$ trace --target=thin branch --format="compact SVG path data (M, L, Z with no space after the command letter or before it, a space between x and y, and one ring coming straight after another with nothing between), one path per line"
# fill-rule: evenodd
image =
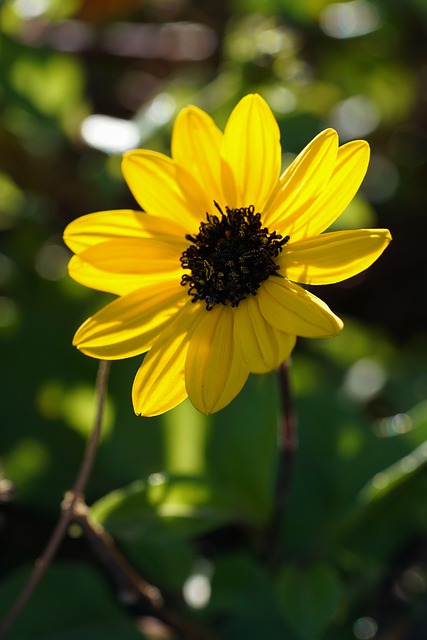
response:
M90 510L82 499L75 504L74 513L74 521L80 525L94 552L113 578L121 591L132 604L143 603L153 617L159 619L188 640L217 640L217 636L209 629L201 626L195 621L183 617L178 613L170 609L166 604L158 588L150 584L142 577L138 573L122 554L109 534L99 523L94 523L90 517Z
M110 362L102 361L99 364L96 384L97 402L94 425L85 449L83 459L72 490L68 493L61 506L62 510L56 526L43 552L36 561L30 577L0 626L0 640L4 638L10 630L29 600L53 559L63 539L72 520L74 508L78 500L85 490L95 458L101 431L110 366Z
M96 383L96 389L97 401L95 419L93 430L87 443L82 464L76 479L72 492L74 495L73 505L70 505L70 509L84 492L86 486L93 466L100 439L106 399L109 374L111 366L111 362L107 361L100 361L98 371Z
M297 435L297 423L294 409L289 377L290 360L286 360L278 369L278 374L281 405L281 411L278 428L278 448L279 454L274 509L266 536L266 553L273 568L277 562L280 550L280 531L283 524L286 509L289 499L289 492L293 468L294 454L298 446Z
M163 604L163 598L159 590L143 579L120 552L113 539L100 523L95 522L91 519L89 508L81 498L74 506L73 521L79 525L95 554L119 587L119 593L126 594L128 600L142 599L148 607L155 610L160 608Z

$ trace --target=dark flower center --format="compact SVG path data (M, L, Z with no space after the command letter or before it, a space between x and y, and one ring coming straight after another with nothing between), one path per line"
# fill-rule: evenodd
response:
M235 308L240 301L250 295L254 295L262 282L272 275L282 277L277 273L279 268L274 259L279 255L290 236L284 237L261 226L261 214L255 212L254 206L231 209L227 206L225 215L216 201L215 205L221 216L206 214L207 222L201 222L197 235L186 235L186 239L192 243L183 253L180 259L183 269L189 269L191 273L182 275L181 285L189 287L188 292L193 298L192 303L201 300L206 303L206 309L210 310L218 303L225 304L229 303Z

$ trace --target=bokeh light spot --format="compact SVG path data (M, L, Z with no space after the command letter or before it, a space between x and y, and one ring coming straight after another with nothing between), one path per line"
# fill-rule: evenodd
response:
M11 299L3 295L0 299L0 329L5 329L13 327L18 322L19 316L18 308L15 302Z
M62 404L61 410L63 418L70 427L85 437L89 434L93 427L95 411L95 393L93 387L81 385L66 392ZM107 399L105 406L103 425L101 438L105 438L111 430L115 413L111 401Z
M379 25L379 15L375 6L362 0L355 0L345 3L332 3L325 7L320 16L319 22L322 29L326 34L334 38L343 39L357 37L365 35L377 29Z
M159 472L155 473L150 474L147 480L147 483L152 486L160 486L164 484L166 480L166 478L164 474Z
M42 16L48 9L50 4L49 0L16 0L13 4L13 8L21 18L26 19L31 19Z
M66 276L67 272L67 265L70 255L66 248L56 243L46 242L38 251L35 258L35 268L39 276L50 281L56 281Z
M286 87L280 85L280 86L273 87L269 90L265 92L265 96L274 112L282 114L289 113L295 110L298 102L295 93Z
M368 401L377 395L384 385L386 381L386 376L383 368L379 362L372 358L362 358L352 365L347 373L344 384L344 390L349 397L357 402L363 403Z
M399 185L400 180L399 173L394 163L388 158L382 155L374 154L371 158L370 164L364 182L363 187L364 191L370 200L374 202L383 202L391 199L394 195Z
M81 135L84 141L90 146L106 153L122 153L138 146L140 136L138 128L134 122L104 115L94 114L85 118L81 126Z
M373 429L375 434L380 437L391 437L409 432L413 427L413 419L407 414L401 413L390 417L381 419L375 423Z
M379 124L380 120L380 113L378 108L374 102L368 97L363 95L356 95L338 103L334 108L331 115L331 124L333 128L337 129L342 139L346 140L365 136L375 130Z
M355 636L358 640L370 640L376 636L378 630L378 626L376 622L373 618L369 617L361 617L354 622L353 628L353 632Z
M48 381L41 387L36 396L36 401L37 409L44 418L51 420L57 419L61 414L64 395L64 390L61 384L56 381Z
M4 456L5 467L11 480L22 490L24 486L26 486L45 473L49 463L49 455L47 450L41 442L35 439L29 438L22 438L16 445L9 454Z
M160 93L152 101L147 110L147 117L154 123L158 125L164 125L169 121L174 113L176 107L176 103L173 97L169 94L165 93Z
M363 444L363 437L360 429L350 426L343 426L338 433L337 442L337 453L340 458L350 459L356 457L361 451Z
M210 599L211 593L211 584L212 568L211 563L205 560L200 560L197 564L197 566L192 574L188 577L183 586L183 596L186 603L191 607L195 609L201 609L207 605Z

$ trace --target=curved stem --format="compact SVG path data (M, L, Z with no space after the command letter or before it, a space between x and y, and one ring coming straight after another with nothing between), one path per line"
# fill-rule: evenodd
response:
M73 506L83 492L87 484L94 462L100 438L106 398L107 392L108 380L111 367L111 362L107 361L100 361L97 374L96 385L97 404L94 425L89 439L87 443L82 463L73 488L71 493L74 495Z
M274 566L277 562L280 550L280 532L289 498L289 492L293 468L294 454L298 445L296 428L297 423L294 411L289 375L290 362L288 358L278 369L278 374L281 405L278 428L278 466L274 507L266 538L266 544L267 554L271 565Z
M76 504L86 487L95 458L100 436L104 411L110 365L106 360L99 363L96 385L97 397L97 403L95 419L92 431L86 446L82 462L72 490L66 496L61 507L61 513L56 526L42 553L36 561L32 572L18 597L0 626L0 639L4 638L10 630L29 600L53 559L64 537L73 517L73 512Z

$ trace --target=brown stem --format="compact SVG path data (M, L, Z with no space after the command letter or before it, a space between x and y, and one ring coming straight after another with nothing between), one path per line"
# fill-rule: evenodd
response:
M74 506L74 521L80 525L94 552L113 578L121 590L134 605L138 602L143 603L152 616L160 620L189 640L217 640L217 636L213 632L191 620L184 618L176 612L167 607L159 590L141 577L122 554L109 534L99 523L94 523L91 518L89 509L83 500L79 500Z
M83 459L72 490L67 495L61 507L61 512L56 526L42 553L35 562L32 572L27 582L6 616L0 626L0 640L6 636L26 605L53 559L64 537L73 517L73 512L77 501L84 491L93 465L101 431L110 366L110 362L102 361L99 364L96 384L97 404L94 425L85 449Z
M101 524L94 522L90 516L90 510L81 498L74 506L73 520L81 527L95 554L111 575L122 593L126 593L127 597L132 600L142 599L147 606L152 609L159 609L163 604L163 599L158 589L142 579L121 553L110 535Z
M279 428L279 449L280 455L278 480L276 498L276 508L278 513L279 525L282 520L288 500L291 476L293 468L294 453L298 445L296 428L297 424L294 409L289 377L290 361L286 360L280 367L278 371L281 401L281 414Z
M279 455L274 508L266 537L266 554L272 567L277 563L280 550L280 531L284 520L285 512L289 498L289 492L293 467L294 454L298 445L296 428L297 424L294 410L289 378L290 361L286 360L278 369L278 374L281 405L281 411L278 428L278 449Z

